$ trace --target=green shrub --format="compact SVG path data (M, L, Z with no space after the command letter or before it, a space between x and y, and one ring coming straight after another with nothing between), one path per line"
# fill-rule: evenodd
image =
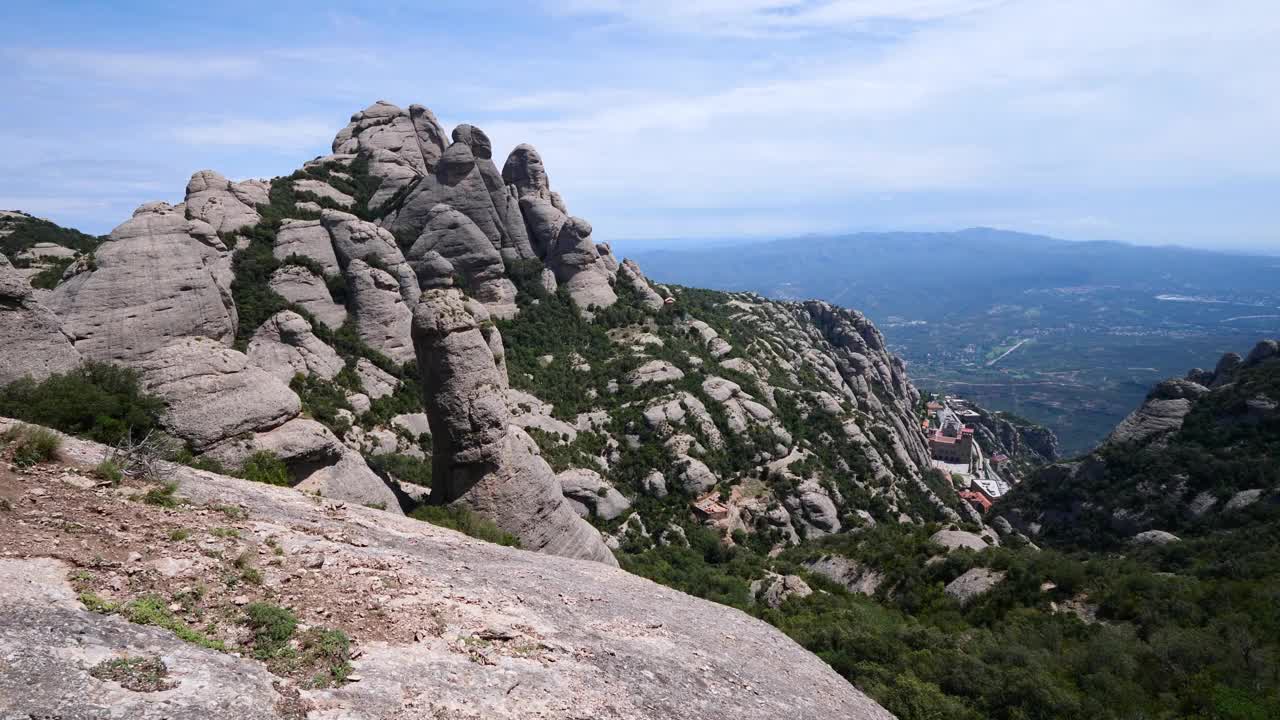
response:
M301 665L315 669L310 682L313 687L321 688L337 686L345 682L352 672L350 661L350 638L340 630L316 627L308 630L299 638Z
M400 454L389 454L368 457L367 462L374 471L384 478L390 478L424 487L431 487L432 477L431 459L420 459Z
M2 438L13 450L13 462L20 467L27 467L40 463L56 460L62 441L61 437L48 429L27 425L20 425L7 431Z
M252 633L253 656L261 660L267 660L280 654L288 645L297 627L297 616L287 608L257 601L246 606L242 622Z
M144 503L161 507L172 508L176 507L181 504L176 495L177 484L170 482L152 488L145 493L141 499Z
M47 289L53 289L58 285L67 268L74 262L74 258L57 258L49 261L47 266L31 278L30 283L34 288Z
M164 407L162 400L143 392L136 371L106 363L90 361L67 373L54 375L38 383L28 378L16 381L0 390L0 415L48 426L66 433L113 445L128 437L140 439L159 427L159 419Z
M263 450L254 453L243 463L240 474L242 478L256 482L286 487L291 485L291 478L287 467L284 462L271 452Z
M490 521L472 513L466 509L447 506L429 505L422 505L411 511L408 516L418 520L454 530L479 539L505 546L520 547L519 538L502 530Z
M101 461L91 472L100 479L115 485L119 484L123 479L123 473L119 465L113 461L109 459Z

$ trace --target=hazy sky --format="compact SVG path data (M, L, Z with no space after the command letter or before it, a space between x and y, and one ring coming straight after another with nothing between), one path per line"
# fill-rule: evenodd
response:
M592 221L598 239L787 235L867 229L949 229L985 225L1083 239L1108 239L1280 252L1280 1L1262 0L576 0L376 2L345 6L260 1L249 3L7 3L0 29L0 208L26 210L88 231L106 232L148 199L178 200L192 171L210 167L236 178L286 174L328 147L351 113L378 99L428 105L447 125L470 121L490 133L500 160L516 142L535 143L572 212Z

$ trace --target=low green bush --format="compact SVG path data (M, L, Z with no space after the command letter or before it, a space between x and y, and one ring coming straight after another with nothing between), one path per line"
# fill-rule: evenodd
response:
M461 532L469 536L504 546L519 547L519 538L502 530L489 520L476 515L465 509L438 505L421 505L410 512L409 516L418 520Z
M114 446L127 438L140 439L159 427L164 404L160 399L145 393L135 371L107 363L90 361L67 373L57 374L39 382L26 378L11 383L0 390L0 415L51 427L61 431Z
M27 425L20 425L5 432L3 439L12 449L14 463L21 467L27 467L56 459L62 442L61 437L48 429Z
M240 476L245 479L266 484L286 487L291 485L291 478L286 464L272 452L263 450L253 453L242 465Z

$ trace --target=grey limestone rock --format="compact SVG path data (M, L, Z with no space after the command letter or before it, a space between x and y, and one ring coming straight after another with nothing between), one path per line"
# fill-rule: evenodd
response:
M750 588L752 594L756 601L770 608L777 609L787 600L793 597L802 598L812 595L813 591L803 579L795 575L781 575L770 572L761 579L753 581Z
M592 226L584 219L570 217L561 227L553 245L547 250L546 265L555 273L558 283L564 286L580 309L588 310L593 307L604 308L613 305L617 300L607 268L601 260L597 247L591 239Z
M492 315L501 319L512 318L517 312L515 301L516 288L506 275L502 255L467 215L447 205L441 204L430 209L424 229L408 253L409 263L414 269L423 287L434 286L443 266L439 261L443 259L454 272L461 276L468 294L483 303Z
M884 580L884 576L881 572L840 555L829 555L803 563L809 571L823 576L842 585L851 592L870 596L874 595Z
M464 124L456 127L452 134L454 141L466 144L471 149L498 219L497 228L500 235L500 247L503 258L509 260L529 259L535 257L519 207L517 189L508 186L492 159L492 143L484 132L473 126Z
M301 409L299 398L279 379L251 364L246 356L207 338L183 338L154 352L133 364L139 370L144 388L164 400L166 409L162 419L165 425L174 435L187 441L198 452L243 433L263 431L276 427L298 415Z
M684 372L669 362L661 360L652 360L631 371L626 377L626 383L634 388L647 384L660 384L672 382L684 378Z
M358 358L355 367L355 372L368 398L377 399L390 395L399 387L401 381L378 367L366 358Z
M344 368L344 362L333 349L316 337L310 324L300 315L292 311L284 310L271 317L256 331L247 348L246 354L252 363L265 370L287 384L297 374L312 375L328 381L332 379Z
M292 180L294 192L302 194L308 194L331 202L345 209L350 209L355 203L354 198L336 189L328 183L313 179Z
M357 333L364 342L397 363L409 362L414 359L411 336L412 313L401 292L401 286L394 277L357 259L350 261L345 270L351 310L354 316Z
M1163 545L1180 541L1180 538L1166 531L1158 530L1148 530L1137 534L1132 537L1131 541L1136 544L1146 544Z
M956 530L940 530L930 537L930 541L941 546L948 551L955 549L965 548L980 551L988 548L988 543L980 536L971 532Z
M612 520L627 511L631 506L631 502L594 470L579 468L573 468L557 473L556 477L561 486L562 494L568 499L580 516L594 515L605 520Z
M511 425L505 397L505 378L498 368L494 355L475 318L456 289L435 289L425 291L414 313L413 334L433 443L433 502L457 504L492 520L500 527L520 538L524 547L548 553L617 564L598 532L573 512L547 462L540 457L536 444L521 430Z
M1005 579L1007 573L976 566L967 571L953 580L945 586L944 591L947 595L957 600L961 605L965 605L982 595L988 592Z
M217 232L232 232L256 224L262 219L255 207L260 204L267 204L269 187L264 181L247 181L234 184L217 172L210 170L203 170L193 174L188 183L184 202L187 214L193 219L207 222Z
M18 352L6 352L0 367L0 387L27 376L39 382L52 374L67 372L80 364L81 356L63 330L57 317L36 299L26 279L20 275L5 256L0 253L0 342L4 348L14 348Z
M337 261L347 271L353 261L359 260L394 277L404 303L411 307L416 303L420 292L416 274L404 257L393 235L385 229L344 212L326 209L321 216L321 223L329 233Z
M237 316L230 292L230 254L209 224L199 220L186 220L182 207L153 202L138 209L130 220L117 227L95 253L95 269L80 273L59 285L49 297L48 306L58 315L79 352L89 359L133 362L181 337L206 337L229 345L236 333Z
M333 152L349 154L370 153L375 150L381 150L394 154L419 173L426 174L432 172L444 149L442 128L429 109L415 105L406 111L388 102L380 100L364 110L353 115L349 124L336 136L332 146Z
M308 268L297 265L287 265L275 270L269 282L269 287L288 301L297 305L309 313L318 321L333 330L337 330L346 322L348 315L346 308L342 305L334 302L324 278L315 274Z
M274 256L282 261L293 255L307 258L319 264L326 277L335 276L341 271L328 230L322 225L320 220L301 220L291 219L284 221L276 234L273 249Z
M1178 430L1182 425L1183 420L1190 411L1195 400L1209 391L1203 386L1187 380L1177 379L1162 382L1149 394L1144 404L1124 419L1104 441L1104 445L1117 445L1142 441Z
M618 270L618 276L630 285L639 296L642 304L651 311L661 310L664 305L664 300L653 288L636 263L629 259L624 259Z

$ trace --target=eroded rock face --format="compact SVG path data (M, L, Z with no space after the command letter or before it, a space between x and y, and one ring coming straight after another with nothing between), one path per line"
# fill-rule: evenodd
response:
M651 311L661 310L664 305L664 299L653 288L637 264L632 260L624 259L618 270L618 276L631 285L639 296L643 305Z
M1153 437L1173 432L1181 428L1183 420L1190 411L1194 400L1207 393L1208 389L1201 385L1187 380L1169 380L1161 383L1151 392L1142 406L1124 419L1112 432L1104 442L1104 446L1144 441Z
M207 338L184 338L162 348L135 363L145 389L163 399L166 405L163 422L174 435L189 442L195 450L202 451L237 435L271 429L298 415L301 409L299 398L279 379L250 363L246 356Z
M297 265L285 265L274 272L269 282L269 287L288 301L296 304L309 313L318 321L333 330L340 328L347 321L348 313L344 306L333 301L324 278L314 273L308 268Z
M265 181L256 180L234 183L215 171L203 170L194 174L187 185L185 201L186 210L192 219L206 222L217 232L233 232L244 227L257 224L261 218L256 209L257 205L269 203L269 186Z
M4 255L0 253L0 344L7 348L16 348L20 352L6 353L4 362L0 364L0 387L27 376L39 382L53 374L67 372L80 364L81 358L68 336L63 331L57 317L34 297L32 289L25 278L16 270Z
M559 473L556 477L561 486L563 495L568 498L580 516L594 515L606 520L612 520L628 510L632 504L619 491L601 477L599 473L589 469L573 468Z
M231 296L230 254L211 226L202 220L186 220L183 207L154 202L139 208L131 219L119 226L95 252L95 269L82 272L59 285L49 296L48 306L59 316L79 352L89 359L134 362L179 338L204 337L229 345L236 335L237 314Z
M448 285L439 281L441 273L446 272L459 274L468 294L483 303L491 314L502 319L513 317L517 312L515 301L516 287L506 275L502 255L467 215L447 205L440 204L432 208L428 214L425 228L408 253L409 263L415 270L423 287L439 287ZM448 265L440 263L442 258Z
M598 250L591 238L592 226L583 219L570 217L562 225L554 243L547 251L546 264L555 274L559 284L565 286L579 308L586 310L592 307L605 308L616 303L617 297L612 287L610 274L602 261Z
M988 547L987 542L980 536L970 532L955 530L940 530L930 537L930 541L940 545L948 551L955 549L965 548L980 551Z
M458 504L494 521L498 526L520 538L524 547L550 553L617 564L597 531L576 515L562 494L550 467L539 455L536 445L523 432L511 425L504 392L505 381L495 362L494 355L477 322L456 289L426 290L414 314L413 335L433 442L433 502Z
M976 566L967 571L946 585L943 591L949 596L955 599L962 605L968 604L982 595L988 592L1005 579L1007 573Z
M325 210L321 216L321 223L330 236L334 253L339 264L349 272L351 263L358 260L395 278L397 286L405 304L411 306L416 303L420 292L416 275L404 257L393 236L387 230L349 214L333 210Z
M246 353L250 362L272 374L287 385L296 374L311 375L330 381L344 368L344 362L333 349L316 337L310 324L300 315L291 311L281 311L267 320L256 332L248 345Z
M351 308L354 318L357 332L362 340L397 363L409 362L414 359L410 330L412 323L412 314L401 293L401 288L395 277L358 259L350 261L345 271Z
M349 124L337 134L332 145L333 152L345 154L371 153L376 150L385 151L399 158L421 175L432 172L444 150L444 131L430 110L415 104L406 111L388 102L380 100L364 110L353 115Z
M285 220L277 232L273 249L274 256L282 261L294 255L307 258L319 264L326 277L335 276L341 271L328 230L322 225L320 220Z
M774 573L768 573L764 578L753 582L751 586L752 596L759 602L770 608L778 609L787 600L793 597L802 598L811 595L813 591L803 579L795 575L781 575Z

